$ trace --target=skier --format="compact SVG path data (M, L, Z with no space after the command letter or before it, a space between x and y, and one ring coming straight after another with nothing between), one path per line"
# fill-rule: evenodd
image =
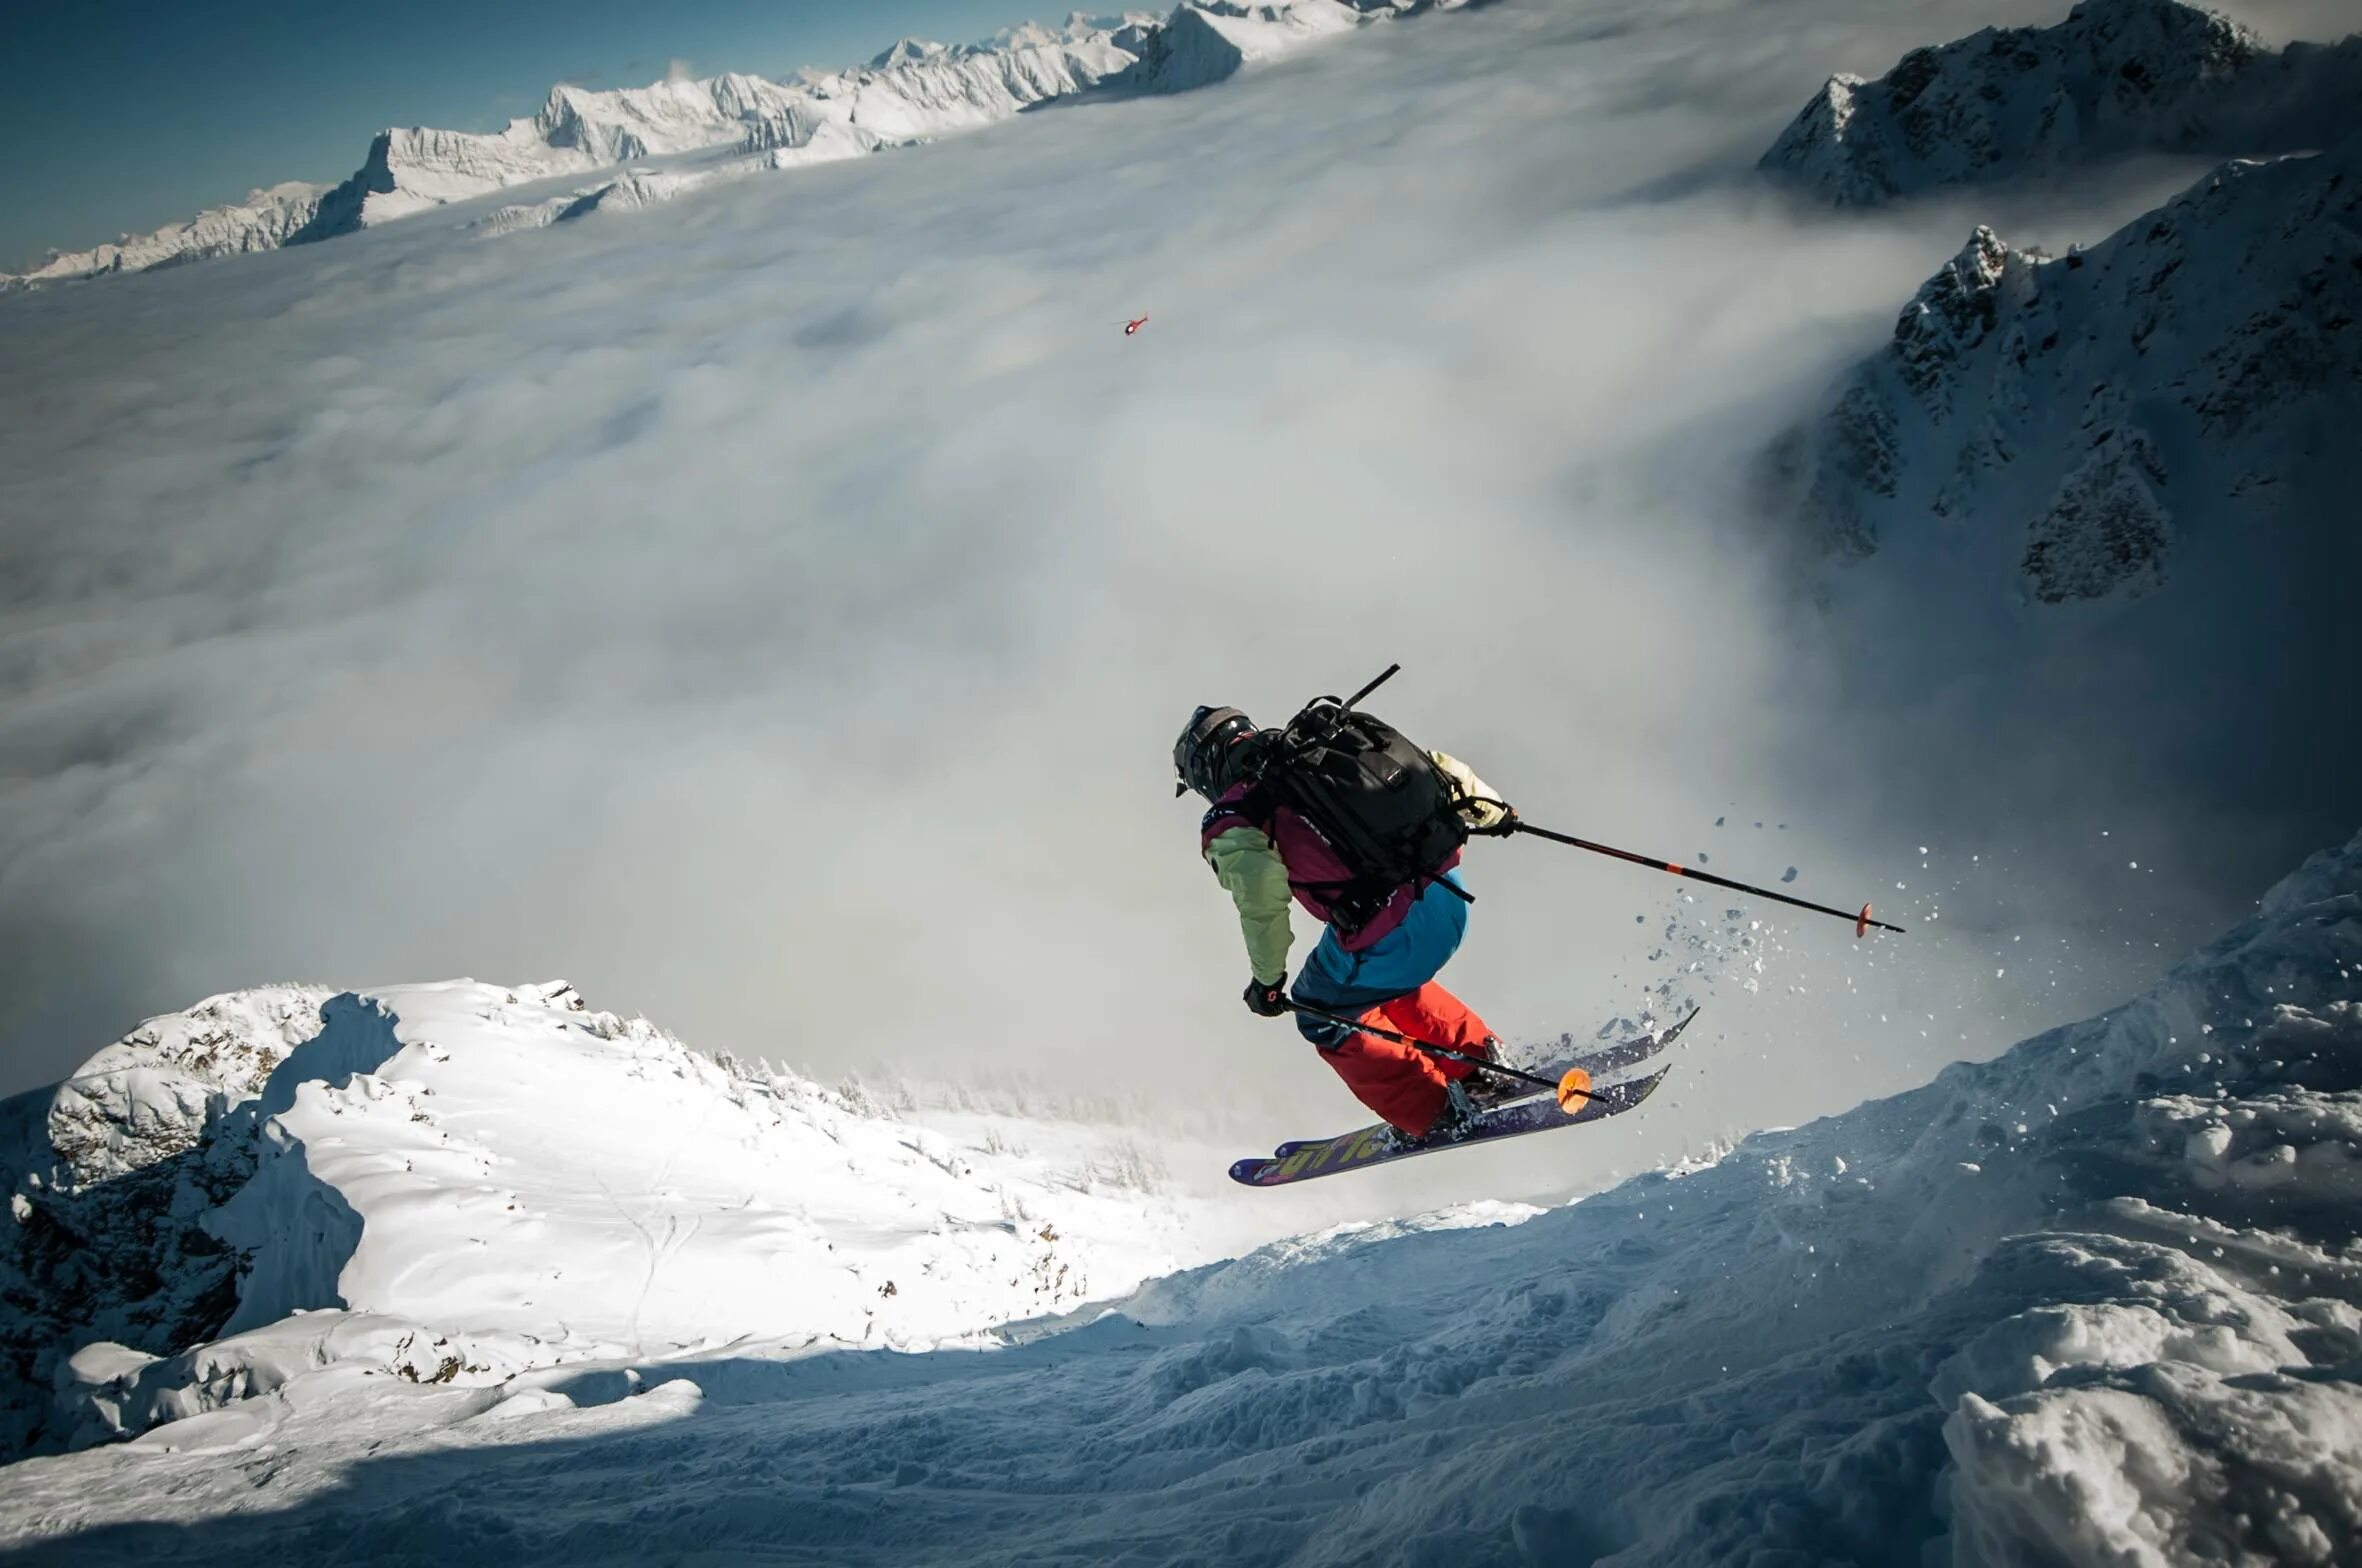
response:
M1324 930L1295 981L1293 1002L1489 1060L1499 1044L1479 1016L1434 979L1463 940L1469 899L1458 878L1459 842L1469 835L1514 832L1517 816L1466 765L1441 752L1408 750L1413 772L1428 765L1441 811L1457 817L1439 842L1448 851L1421 872L1382 877L1374 888L1339 850L1356 839L1350 824L1316 823L1303 793L1284 788L1289 731L1261 730L1234 707L1197 707L1175 745L1176 794L1192 789L1211 804L1201 823L1201 852L1236 905L1252 970L1243 1000L1260 1017L1289 1013L1290 898L1323 922ZM1468 1063L1438 1058L1407 1045L1298 1011L1297 1025L1360 1102L1411 1141L1448 1136L1481 1110L1528 1090ZM1396 732L1352 714L1393 744L1398 770L1407 746Z

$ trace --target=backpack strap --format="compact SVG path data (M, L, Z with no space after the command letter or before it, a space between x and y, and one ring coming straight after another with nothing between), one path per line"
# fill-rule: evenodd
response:
M1226 799L1213 805L1201 818L1201 843L1207 844L1234 825L1253 828L1270 836L1273 832L1277 803L1259 780L1235 799Z

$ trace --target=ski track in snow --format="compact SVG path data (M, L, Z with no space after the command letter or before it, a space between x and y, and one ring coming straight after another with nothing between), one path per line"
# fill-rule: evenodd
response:
M411 1383L344 1361L125 1443L0 1471L0 1516L11 1542L79 1563L275 1560L472 1563L760 1560L781 1562L1651 1564L1953 1561L1960 1564L2344 1562L2362 1531L2362 1313L2362 835L2290 876L2248 921L2135 1002L1897 1096L1549 1211L1499 1204L1320 1232L1152 1282L1115 1303L919 1354L848 1348L791 1356L728 1345L661 1361L612 1357L475 1387Z

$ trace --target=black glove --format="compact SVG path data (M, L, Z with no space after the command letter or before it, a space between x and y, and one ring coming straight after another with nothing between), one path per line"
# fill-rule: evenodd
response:
M1503 803L1500 817L1493 825L1484 828L1471 830L1473 836L1509 836L1518 831L1520 823L1517 811Z
M1243 999L1248 1008L1261 1017L1281 1017L1289 1011L1286 998L1286 976L1284 972L1278 980L1267 985L1259 980L1251 980L1243 992Z

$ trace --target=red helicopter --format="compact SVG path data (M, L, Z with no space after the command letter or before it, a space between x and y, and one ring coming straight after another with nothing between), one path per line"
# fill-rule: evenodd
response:
M1139 329L1147 323L1149 317L1145 315L1140 318L1129 320L1124 324L1124 335L1128 337L1135 335Z

